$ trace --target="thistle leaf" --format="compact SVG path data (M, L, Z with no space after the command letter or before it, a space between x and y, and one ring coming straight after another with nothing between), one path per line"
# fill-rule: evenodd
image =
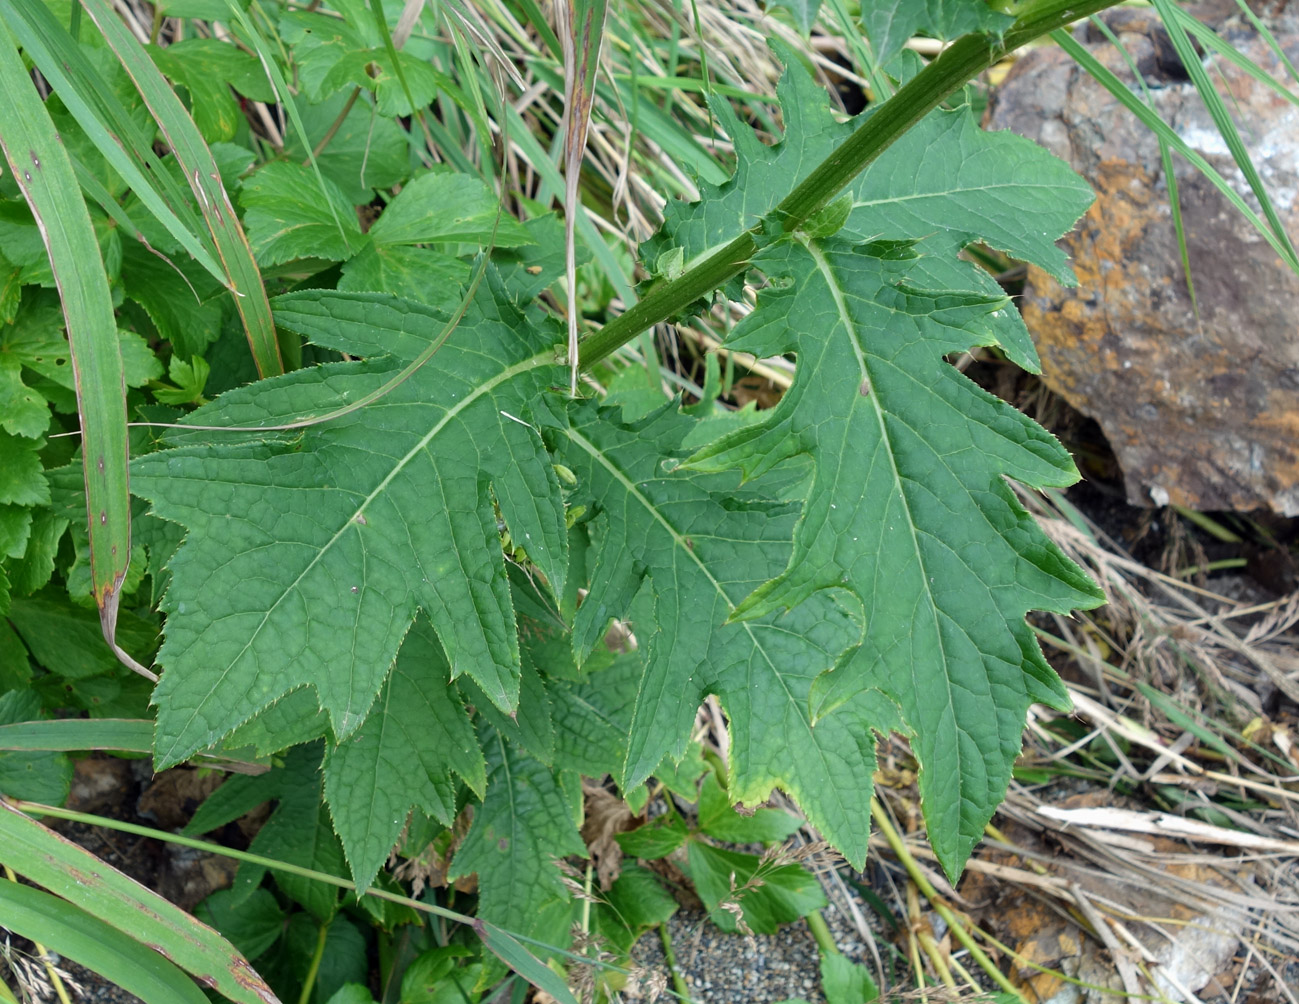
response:
M553 326L498 300L487 285L435 358L379 402L298 434L180 432L174 440L194 444L140 458L134 468L133 485L159 516L188 526L190 534L171 563L166 641L158 659L168 671L154 698L159 708L156 758L169 765L212 743L285 694L310 683L340 743L358 729L385 679L417 609L426 610L455 677L467 673L500 710L513 712L519 694L520 656L496 513L552 584L563 585L568 534L557 480L539 435L524 417L554 378ZM277 323L330 348L367 359L303 370L231 392L192 416L201 425L273 426L331 410L381 386L442 333L447 319L427 306L382 295L310 291L277 300Z
M396 664L367 719L351 738L327 751L324 767L325 797L359 891L367 889L397 841L412 806L417 806L447 826L456 814L455 772L481 796L486 784L484 760L466 711L449 683L449 667L433 633L420 620L407 637Z
M581 814L581 789L579 777L571 772L555 772L514 747L487 725L479 730L488 763L488 787L483 803L475 808L474 823L452 862L449 879L477 873L479 889L479 918L508 931L552 945L567 945L572 903L555 860L567 856L587 856L577 827Z
M777 785L793 795L810 820L853 862L864 861L868 831L874 737L856 718L835 715L813 728L808 701L813 680L861 637L851 606L824 592L792 611L741 622L730 620L740 599L783 567L799 506L761 488L737 489L734 476L709 476L671 470L683 455L682 440L696 422L668 406L632 427L619 424L614 410L579 409L571 424L553 433L557 451L577 476L579 490L589 501L597 556L588 597L576 613L574 648L583 659L602 638L611 618L630 618L645 660L629 731L627 759L618 782L625 792L652 774L666 755L683 756L696 712L706 694L718 693L731 721L731 798L762 803ZM853 695L864 712L880 695ZM888 711L880 707L873 720L887 728ZM773 478L769 490L788 484Z
M1033 421L965 379L943 357L979 345L1000 345L1025 366L1036 362L1009 298L955 253L977 238L1068 278L1067 265L1052 240L1070 226L1089 198L1085 185L1046 152L1007 135L981 133L963 111L933 113L870 167L849 189L855 203L843 231L821 241L799 234L769 246L754 262L772 279L755 310L728 340L728 348L764 356L798 354L795 384L763 423L734 431L689 457L686 467L711 473L735 468L752 479L793 458L811 457L814 477L786 568L735 605L731 620L769 618L790 607L797 613L823 589L848 589L860 599L866 616L864 642L810 688L817 730L847 714L865 728L881 726L852 707L862 694L882 692L898 703L921 765L920 786L931 841L948 874L957 874L1008 784L1029 702L1068 703L1024 619L1032 608L1060 612L1101 602L1099 590L1040 531L1016 500L1005 478L1035 487L1067 485L1078 477L1067 451ZM792 67L781 89L804 112L779 147L769 150L748 135L735 181L706 196L698 217L743 221L763 210L764 191L783 191L820 144L837 142L828 112L812 112L806 73ZM727 238L695 218L659 237L682 245L690 258L699 244Z

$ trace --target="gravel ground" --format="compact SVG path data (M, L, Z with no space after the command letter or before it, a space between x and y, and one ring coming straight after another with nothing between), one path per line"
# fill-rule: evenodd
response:
M677 965L698 1004L774 1004L791 999L801 999L813 1004L825 1004L820 984L818 948L804 920L784 927L771 935L757 935L751 941L741 936L726 934L707 922L702 913L679 911L667 924ZM832 905L821 911L842 953L855 962L866 962L866 949L854 929ZM657 934L651 933L641 940L633 953L637 961L648 969L666 973L662 944Z

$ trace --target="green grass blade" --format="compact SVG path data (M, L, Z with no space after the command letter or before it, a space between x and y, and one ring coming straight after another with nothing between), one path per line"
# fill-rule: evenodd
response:
M1162 167L1166 180L1170 209L1175 231L1183 273L1194 316L1199 321L1200 317L1192 273L1184 220L1180 204L1179 190L1171 151L1165 141L1159 140Z
M59 720L22 722L0 726L0 750L33 751L108 750L126 752L151 753L155 723L147 719L61 719Z
M708 183L721 184L730 174L712 154L708 152L688 130L668 113L648 101L639 106L637 127L675 163L687 168ZM677 91L705 91L703 82L686 78L648 77L638 76L634 80L641 86L671 94ZM617 90L602 81L597 83L597 94L609 103L621 100L628 105L636 100L629 75L614 76ZM538 61L533 64L537 79L557 89L563 88L563 76L560 69ZM717 85L714 90L727 96L750 98L754 97L738 88ZM679 180L665 176L660 183L673 188L679 188Z
M1288 240L1282 241L1271 228L1228 183L1224 177L1199 153L1187 145L1183 139L1157 115L1112 72L1066 31L1058 30L1051 33L1052 39L1143 123L1173 150L1185 158L1203 174L1260 234L1294 272L1299 275L1299 260Z
M485 946L496 955L513 971L533 985L544 991L561 1004L577 1004L576 999L562 978L527 950L520 941L502 929L480 920L476 920L473 927Z
M206 1004L207 998L179 969L156 952L65 901L40 890L0 879L0 912L6 928L90 969L149 1004Z
M1264 215L1274 234L1285 250L1284 258L1299 270L1299 259L1282 222L1219 93L1213 85L1196 52L1182 20L1178 15L1171 0L1151 0L1160 16L1176 50L1214 123L1263 210Z
M518 0L518 6L524 13L527 26L533 29L549 51L553 58L562 60L562 46L550 23L534 0Z
M1161 136L1158 140L1162 166L1167 187L1169 204L1184 276L1194 316L1199 320L1198 303L1191 270L1189 253L1174 164L1168 143ZM1123 58L1134 78L1138 83L1145 99L1152 112L1157 114L1155 102L1137 65L1106 23L1094 15L1089 21L1101 31Z
M1299 83L1299 71L1280 45L1275 36L1268 27L1248 6L1245 0L1236 0L1237 6L1286 69L1292 79Z
M1299 96L1287 88L1285 84L1273 76L1199 20L1178 7L1173 7L1178 22L1206 48L1216 53L1271 90L1281 98L1295 105L1299 105ZM1293 65L1279 48L1274 50L1289 72L1295 73Z
M0 751L61 752L100 750L147 755L152 753L155 724L151 719L70 719L27 721L0 726ZM195 755L194 763L240 773L260 773L268 769L265 763L245 755L248 751L234 750L227 756L220 751Z
M542 147L517 110L507 102L505 109L511 141L519 148L521 155L552 191L563 191L563 181L559 170L554 161ZM634 304L637 300L628 277L609 247L600 236L587 211L579 209L576 215L576 227L599 267L625 305Z
M188 112L145 50L105 0L79 0L139 90L199 202L200 210L207 224L232 291L259 374L264 377L284 372L269 305L260 275L244 233L220 177L215 160Z
M31 209L45 245L62 302L72 362L81 428L91 556L92 588L105 639L124 663L154 681L156 676L136 662L116 645L115 633L120 593L130 555L130 514L127 425L123 367L109 286L88 212L71 163L8 31L0 31L0 125L0 143L10 170Z
M842 0L830 0L830 5L843 36L848 42L857 63L867 80L872 93L871 100L877 101L886 100L891 96L895 89L864 40L861 28L853 24L846 3Z
M200 978L236 1004L279 1004L276 997L243 956L220 935L154 892L147 889L82 848L42 826L7 803L0 800L0 863L57 895L75 900L82 910L139 941L156 946L177 966Z
M562 979L526 949L525 944L541 949L548 955L626 975L628 970L609 962L520 935L424 900L416 900L375 886L358 895L389 902L470 927L481 937L493 940L488 946L519 974L549 992L560 1001L573 1000ZM234 849L198 839L117 820L56 807L23 802L18 804L28 811L47 817L85 823L193 849L355 892L357 887L351 880L273 858ZM0 863L5 862L3 815L0 811ZM0 800L0 808L25 819L18 811ZM55 840L63 840L55 834L27 820ZM241 1003L247 998L233 998Z
M230 280L215 259L188 198L151 150L151 138L143 133L80 48L41 0L13 0L6 23L24 50L99 151L152 214L197 262L225 286Z

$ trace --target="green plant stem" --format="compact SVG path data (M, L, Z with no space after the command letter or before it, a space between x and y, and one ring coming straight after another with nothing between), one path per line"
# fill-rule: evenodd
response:
M1023 995L1016 989L976 942L961 921L942 899L920 868L876 798L871 799L871 812L874 822L915 886L947 924L950 931L970 953L983 971L1003 990L1022 1004L1026 1004Z
M349 880L271 858L232 849L217 844L104 817L26 801L13 800L10 805L27 814L68 820L103 827L184 846L281 872L285 872L356 892L355 884ZM476 922L474 918L448 909L371 887L363 894L386 900L463 924L473 926Z
M1116 0L1048 0L1022 16L999 40L983 34L968 34L955 42L864 121L851 136L780 202L767 219L777 221L785 234L793 232L916 123L965 84L1012 51L1061 27L1114 5ZM673 281L660 284L636 304L583 342L578 359L583 370L591 367L652 326L674 316L742 271L761 247L774 238L765 222L761 221Z
M1181 506L1175 505L1170 507L1179 515L1219 541L1226 543L1241 543L1243 538L1206 514Z
M1176 578L1186 580L1202 574L1229 569L1247 567L1249 561L1243 557L1231 558L1221 559L1201 565L1194 565L1179 569L1173 574Z
M664 953L664 960L670 974L674 990L680 999L684 1001L691 1001L689 988L683 976L679 971L669 932L666 923L660 923L658 927L660 938Z
M312 158L319 157L334 137L353 108L361 92L361 88L356 86L346 101L342 109L311 153L309 157L303 162L303 166L308 166L311 162Z
M807 925L815 940L822 955L835 955L842 954L837 945L820 910L814 910L805 917Z
M310 1004L314 991L314 987L325 950L329 931L332 924L332 918L320 925L316 946L300 992L298 1004Z

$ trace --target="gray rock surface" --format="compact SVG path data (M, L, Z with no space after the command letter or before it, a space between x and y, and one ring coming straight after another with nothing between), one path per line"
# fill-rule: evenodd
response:
M1040 352L1047 384L1101 425L1123 468L1129 500L1140 505L1178 504L1199 510L1268 508L1283 515L1299 515L1299 279L1207 179L1179 157L1175 166L1199 317L1187 290L1157 140L1118 101L1056 48L1032 51L1019 61L993 99L987 125L1031 137L1073 165L1097 191L1097 202L1064 243L1074 260L1080 287L1066 290L1031 268L1022 307ZM1188 145L1207 158L1255 209L1259 208L1151 9L1116 9L1105 16L1143 75L1159 113ZM1230 91L1229 108L1288 232L1299 236L1299 107L1220 57L1205 58L1210 76ZM1213 11L1221 35L1299 95L1299 86L1251 26ZM1299 62L1299 12L1272 7L1273 31L1292 61ZM1095 28L1083 28L1083 37L1098 59L1135 88L1127 63Z

